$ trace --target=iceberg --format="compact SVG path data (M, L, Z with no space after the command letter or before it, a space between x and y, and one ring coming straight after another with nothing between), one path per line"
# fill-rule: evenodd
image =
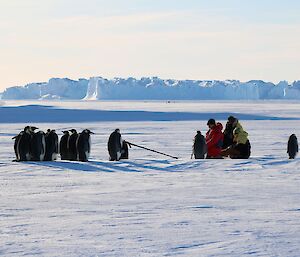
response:
M132 78L133 77L108 79L101 77L92 77L89 79L72 80L67 78L53 78L46 82L28 84L24 86L19 86L7 88L2 94L2 99L7 100L11 99L15 100L22 99L59 100L254 100L277 99L286 99L291 100L296 99L300 99L300 81L296 81L290 84L286 81L282 81L277 84L260 80L253 80L246 82L242 82L238 80L227 80L223 81L215 80L184 80L162 79L155 77L144 77L140 79Z

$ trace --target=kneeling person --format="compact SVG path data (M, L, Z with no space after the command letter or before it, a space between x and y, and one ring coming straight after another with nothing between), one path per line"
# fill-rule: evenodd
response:
M229 157L233 159L247 159L250 157L251 151L251 147L250 142L248 138L248 134L243 128L237 119L236 119L234 123L233 124L234 128L233 133L233 144L227 148L223 150L222 149L221 155L225 157Z

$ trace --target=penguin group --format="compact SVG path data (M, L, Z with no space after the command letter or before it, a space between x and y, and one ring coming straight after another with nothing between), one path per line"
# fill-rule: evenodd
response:
M55 130L48 129L46 133L42 131L35 131L39 128L32 126L26 126L23 131L22 131L17 135L12 138L15 140L14 145L14 149L16 157L16 161L52 161L57 159L58 151L58 137Z
M91 134L95 134L93 132L88 129L84 129L81 133L78 133L76 129L70 129L72 130L63 131L63 135L61 138L59 146L60 150L61 160L78 161L86 162L88 161L91 149Z
M42 131L35 131L39 128L32 126L27 126L20 133L12 138L15 140L14 145L14 149L16 157L16 161L52 161L56 160L60 152L61 160L77 161L81 161L85 162L88 161L89 156L91 148L91 144L90 135L95 134L88 129L84 129L81 133L77 133L76 129L72 129L67 131L64 131L59 143L57 132L54 130L48 129L46 133Z

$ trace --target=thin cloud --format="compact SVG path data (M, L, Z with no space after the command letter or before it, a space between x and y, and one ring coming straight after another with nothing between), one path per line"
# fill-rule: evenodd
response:
M108 28L120 26L124 26L122 27L133 25L144 23L149 23L153 22L158 23L163 20L173 18L177 16L179 12L165 12L161 13L146 13L126 15L118 15L98 17L94 16L78 16L68 17L57 19L52 20L47 24L55 26L67 26L65 27L74 26L86 26L102 28Z

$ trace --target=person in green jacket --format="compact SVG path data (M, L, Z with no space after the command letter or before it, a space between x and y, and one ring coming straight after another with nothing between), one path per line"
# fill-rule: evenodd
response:
M233 159L247 159L250 157L251 151L251 147L250 142L248 138L248 134L243 128L239 121L235 118L232 123L233 128L233 144L231 145L227 148L222 150L221 155L224 157L229 157Z

